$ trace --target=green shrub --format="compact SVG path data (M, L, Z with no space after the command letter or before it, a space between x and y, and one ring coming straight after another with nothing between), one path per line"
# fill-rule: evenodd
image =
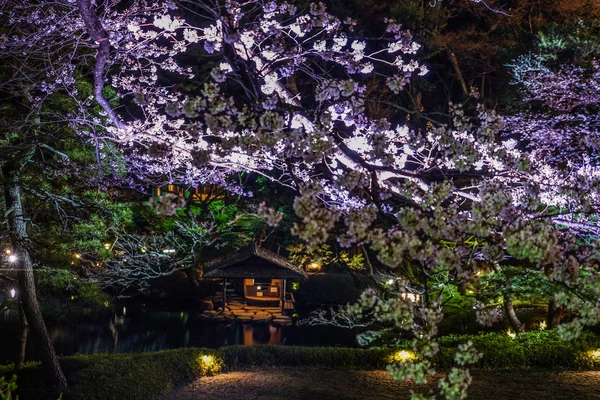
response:
M441 350L437 362L442 368L450 368L453 364L454 356L458 345L466 342L471 341L476 349L483 353L483 356L476 366L482 368L512 368L526 366L527 362L523 348L514 340L505 334L491 333L476 335L451 335L440 339L440 346Z
M568 367L593 367L593 365L586 365L581 357L581 355L597 348L600 343L598 337L590 332L584 332L581 337L573 341L563 341L555 330L548 331L534 331L517 335L516 339L524 348L529 364L535 366L551 368L555 366Z
M59 358L69 382L71 392L65 394L64 399L93 400L143 400L156 399L178 385L192 381L195 377L218 373L222 369L223 365L216 351L197 348L187 348L149 353L79 355ZM56 398L47 391L48 383L40 379L44 372L38 363L26 367L19 375L18 382L19 389L18 393L22 400ZM13 372L6 369L5 373Z
M108 311L112 308L113 298L103 290L99 284L95 282L81 278L72 271L65 269L44 269L36 271L36 283L38 290L44 299L44 311L45 315L57 320L67 320L75 316L79 317L86 316L95 316Z
M243 346L239 345L220 348L219 353L227 368L233 369L260 366L300 366L350 369L377 369L386 367L388 357L395 350L383 348L360 349L350 348L317 348L293 346L275 346L271 345L251 346Z
M16 376L14 375L10 378L12 379L7 380L3 377L0 377L0 400L12 400L12 392L14 392L16 388Z
M585 332L579 339L572 341L563 341L554 329L546 331L534 331L518 334L514 339L503 333L490 333L475 335L451 335L440 338L440 351L437 358L437 363L443 368L449 368L452 364L457 345L471 341L476 349L483 353L483 357L476 366L480 368L513 368L530 367L553 368L596 368L600 363L600 353L597 358L593 353L600 345L600 338L589 332Z

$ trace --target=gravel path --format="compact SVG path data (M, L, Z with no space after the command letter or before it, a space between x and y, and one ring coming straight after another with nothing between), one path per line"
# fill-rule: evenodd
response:
M211 377L201 378L186 386L176 388L160 400L317 400L321 399L344 400L373 399L371 400L408 399L411 390L422 391L428 389L410 383L394 381L386 371L350 371L309 368L259 368L251 370L225 373ZM473 383L470 389L469 399L496 400L542 400L556 399L575 400L600 399L600 371L551 371L524 370L520 371L473 371Z

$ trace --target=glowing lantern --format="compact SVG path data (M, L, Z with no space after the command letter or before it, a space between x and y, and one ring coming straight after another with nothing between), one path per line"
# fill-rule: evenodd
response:
M409 301L415 303L419 302L421 298L421 295L417 293L416 293L405 292L400 294L401 298Z
M321 269L321 264L313 261L309 264L308 265L308 270L313 271L320 271Z
M392 354L389 360L391 362L396 362L405 363L409 361L413 361L417 359L416 355L413 351L407 350L401 350L397 352L393 354Z

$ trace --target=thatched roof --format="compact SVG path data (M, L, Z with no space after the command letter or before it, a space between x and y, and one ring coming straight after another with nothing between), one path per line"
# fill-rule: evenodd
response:
M307 279L305 272L285 258L261 247L255 245L251 245L235 253L218 258L209 262L204 265L204 272L203 276L206 278L260 278L283 279Z

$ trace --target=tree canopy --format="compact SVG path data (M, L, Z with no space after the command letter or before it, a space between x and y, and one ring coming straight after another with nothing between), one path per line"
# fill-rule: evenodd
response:
M333 237L342 247L366 246L384 267L412 277L426 294L432 276L444 276L440 284L471 280L481 270L492 272L515 266L532 270L561 287L555 300L580 313L562 332L571 337L585 325L600 321L597 246L600 173L597 161L598 64L592 59L597 49L583 24L578 35L562 38L559 29L539 37L539 54L523 54L510 65L519 88L517 107L490 108L489 86L471 84L476 74L492 74L490 55L480 55L487 63L473 67L478 55L463 56L468 44L473 50L509 47L511 41L495 34L498 26L489 24L495 18L512 18L487 4L436 5L422 10L414 24L434 61L444 50L461 91L447 89L430 114L419 89L435 83L427 63L419 58L420 45L398 21L377 15L377 23L363 30L355 19L335 17L323 3L261 1L209 1L94 3L89 0L22 3L4 0L0 17L5 23L0 39L0 51L10 64L10 76L5 87L20 87L22 101L37 119L23 118L31 125L45 124L39 106L56 92L68 97L71 105L58 119L95 147L98 165L116 165L112 154L121 158L131 183L218 184L237 194L250 193L229 177L238 172L255 172L298 193L293 205L299 220L291 230L313 250L327 242L341 225L344 232ZM416 349L427 358L437 351L426 341L436 335L434 325L441 317L437 303L428 297L422 306L402 298L384 299L369 291L356 311L372 309L371 316L417 333ZM514 30L512 38L521 37L527 2L518 2L514 19L495 20ZM425 361L393 369L398 376L421 377L432 366ZM487 13L463 30L446 31L447 26L460 26L460 16L482 12ZM84 76L93 81L93 92L82 96L79 87ZM280 215L262 206L266 220L276 225ZM464 370L456 369L447 380L467 381ZM568 65L558 62L568 47L575 49ZM479 37L462 46L455 37ZM538 9L539 25L549 17ZM554 9L566 13L557 0ZM476 356L468 347L463 354ZM594 4L582 1L581 9Z

